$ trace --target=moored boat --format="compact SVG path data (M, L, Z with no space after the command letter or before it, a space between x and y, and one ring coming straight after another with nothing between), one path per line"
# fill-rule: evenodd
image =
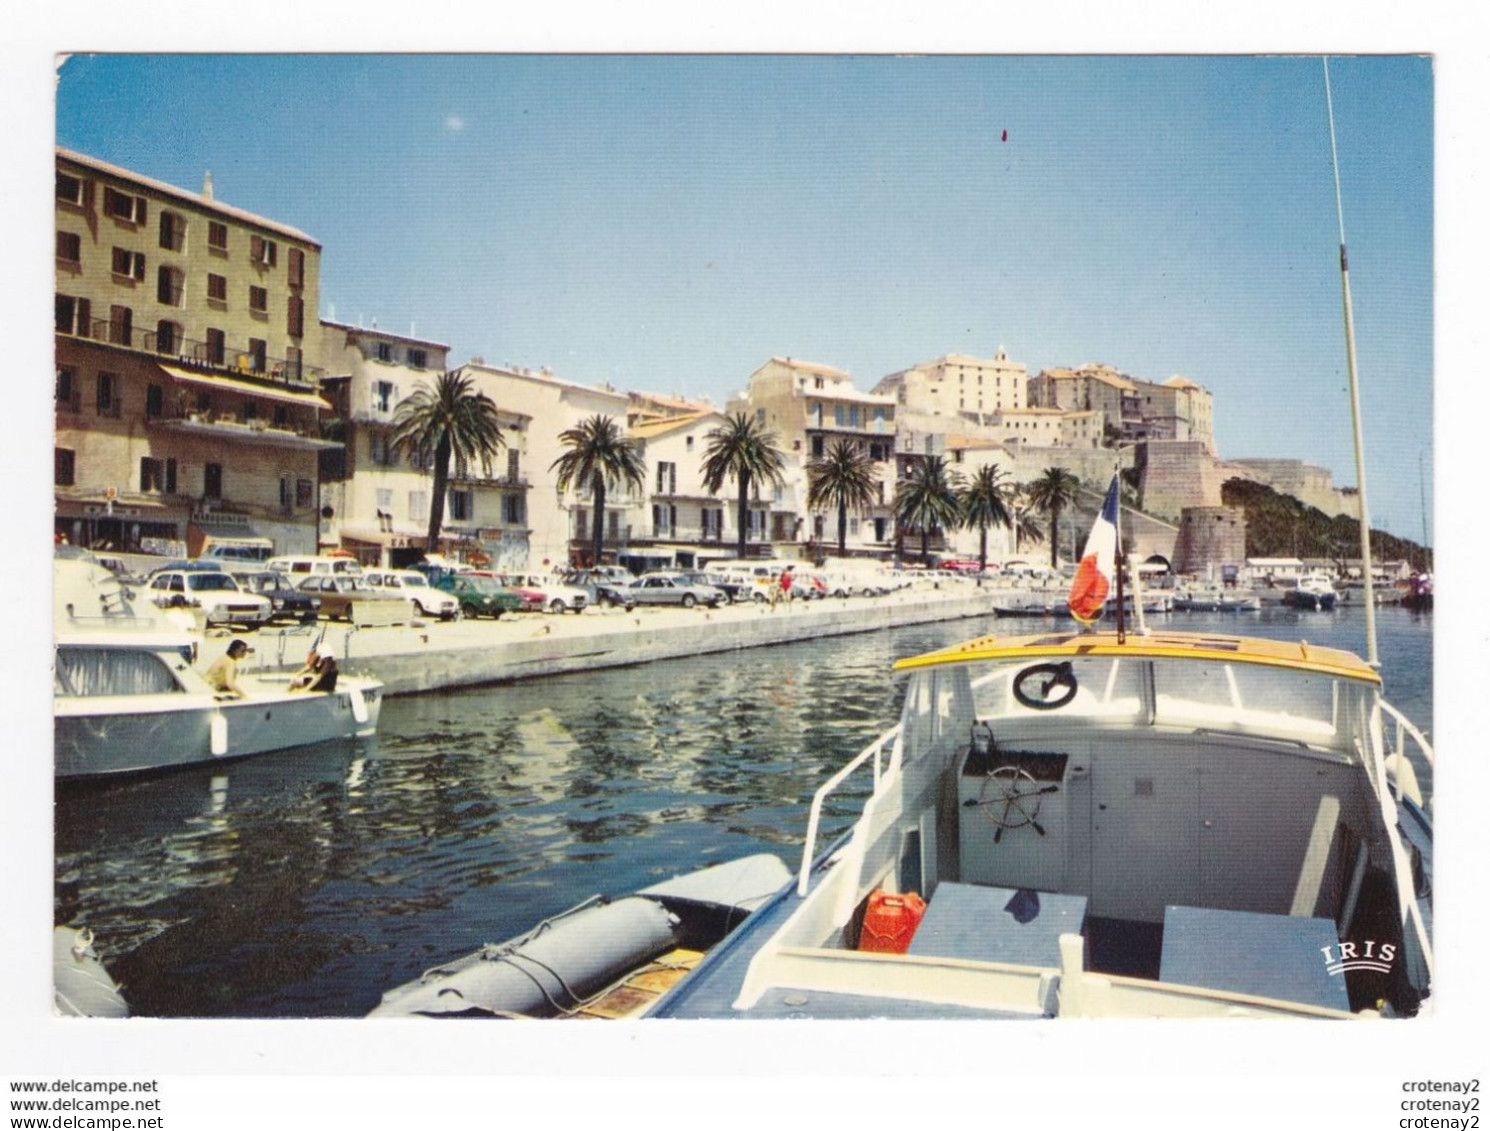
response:
M812 801L800 871L687 970L642 1015L677 1018L920 1018L1413 1015L1428 1001L1431 975L1431 821L1400 751L1409 740L1430 760L1428 742L1381 698L1379 674L1351 653L1301 644L1212 634L1091 632L976 640L895 665L908 679L901 721L826 782ZM855 773L873 785L850 832L825 848L817 843L823 807ZM925 911L887 952L875 918L887 898Z
M1257 595L1248 591L1240 591L1217 587L1181 587L1175 591L1172 597L1172 610L1195 612L1252 612L1261 610L1261 600Z
M241 698L227 698L216 693L194 665L200 638L169 619L137 615L130 592L88 555L70 554L56 560L56 659L54 671L54 773L59 778L78 778L164 769L279 750L340 737L366 736L375 733L381 704L381 681L357 676L339 676L332 691L291 692L289 676L240 675Z
M1294 587L1285 593L1283 603L1292 607L1320 611L1328 611L1334 608L1337 598L1337 593L1330 579L1322 574L1315 573L1301 577Z
M773 855L759 854L665 881L613 902L597 896L543 921L522 935L425 971L417 980L385 993L370 1017L412 1017L484 1016L536 1018L577 1017L614 1019L639 1014L697 966L704 953L791 879L787 867Z

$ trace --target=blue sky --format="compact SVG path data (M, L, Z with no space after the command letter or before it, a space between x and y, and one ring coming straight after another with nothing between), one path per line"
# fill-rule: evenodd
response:
M1222 456L1292 456L1332 468L1337 484L1354 484L1336 246L1338 241L1321 66L1317 57L1161 56L1141 57L106 55L73 57L59 70L57 142L192 190L211 169L218 199L297 226L322 241L321 314L450 343L453 357L549 367L568 379L726 399L773 353L845 367L863 389L904 366L954 351L989 356L1000 344L1031 370L1096 360L1156 381L1181 372L1212 390ZM1367 485L1374 524L1422 540L1421 492L1432 503L1434 67L1427 57L1373 56L1331 59L1368 455Z

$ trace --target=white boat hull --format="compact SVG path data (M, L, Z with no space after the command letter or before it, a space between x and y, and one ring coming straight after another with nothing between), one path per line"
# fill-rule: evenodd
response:
M331 694L265 691L237 701L220 701L209 695L168 694L59 699L55 700L55 775L62 779L158 770L248 756L340 738L371 736L376 731L381 705L381 682L346 676Z

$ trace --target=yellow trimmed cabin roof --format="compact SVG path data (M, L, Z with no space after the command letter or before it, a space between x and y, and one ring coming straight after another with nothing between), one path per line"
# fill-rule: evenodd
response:
M1027 636L987 636L924 655L902 659L894 664L895 672L962 662L1106 656L1242 663L1302 671L1381 684L1380 674L1351 652L1307 643L1220 634L1177 632L1155 632L1145 637L1129 632L1121 643L1114 632L1088 633L1069 631Z

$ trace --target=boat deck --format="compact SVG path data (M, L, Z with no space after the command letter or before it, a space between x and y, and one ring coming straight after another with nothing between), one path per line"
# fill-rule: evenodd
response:
M694 969L703 956L701 951L679 948L660 956L576 1012L560 1015L560 1019L620 1020L636 1018Z

